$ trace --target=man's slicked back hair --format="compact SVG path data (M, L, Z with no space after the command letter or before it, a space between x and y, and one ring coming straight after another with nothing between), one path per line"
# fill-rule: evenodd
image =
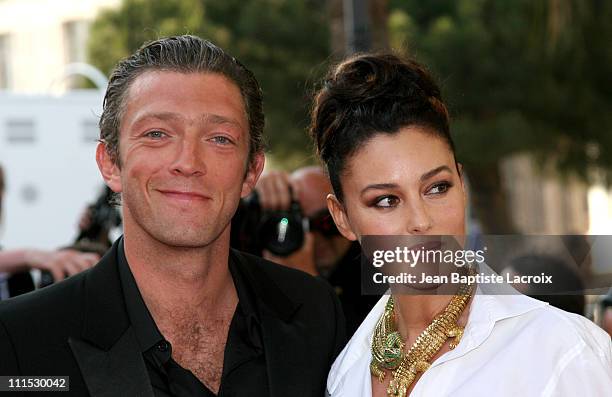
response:
M126 107L126 101L130 86L137 77L148 71L165 71L185 73L216 73L224 76L237 85L241 93L249 126L249 163L255 154L264 150L263 132L265 121L263 112L262 93L259 85L253 73L237 60L219 47L208 41L192 35L183 35L159 39L145 44L133 54L119 62L111 74L103 103L103 112L99 122L100 138L106 145L106 149L115 163L120 165L119 146L119 134L121 123Z

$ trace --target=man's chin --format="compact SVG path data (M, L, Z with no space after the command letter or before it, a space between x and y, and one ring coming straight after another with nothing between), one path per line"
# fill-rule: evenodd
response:
M203 248L208 246L216 240L215 236L212 236L208 234L200 233L193 233L185 232L185 230L173 231L166 230L161 233L151 233L152 237L161 243L169 247L181 249L190 249Z

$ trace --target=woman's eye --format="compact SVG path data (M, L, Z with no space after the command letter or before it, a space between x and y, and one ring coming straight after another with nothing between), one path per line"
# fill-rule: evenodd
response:
M146 136L155 139L160 139L165 137L166 135L164 132L156 130L154 130L146 133Z
M393 196L384 196L377 199L376 198L375 205L377 207L386 208L395 207L399 203L399 199L397 197Z
M438 183L432 186L428 192L426 193L429 194L434 194L434 195L438 194L442 194L448 191L448 189L453 185L447 182L441 182L443 183Z

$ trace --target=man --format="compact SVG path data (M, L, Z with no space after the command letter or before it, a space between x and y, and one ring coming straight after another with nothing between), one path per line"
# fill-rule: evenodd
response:
M58 281L87 269L94 265L100 258L98 254L80 252L73 249L47 250L27 248L15 249L2 251L0 246L0 300L32 291L35 287L29 271L33 269L37 269L47 272L52 275L53 279ZM2 205L5 187L3 168L0 165L0 223L2 219Z
M310 231L305 234L304 243L300 249L285 257L276 256L265 250L260 253L266 259L325 278L334 289L341 303L346 320L347 335L352 335L381 296L361 294L361 286L362 270L359 244L345 239L337 230L327 208L326 196L333 191L329 179L322 168L317 166L305 166L297 169L290 174L282 171L271 171L261 176L255 187L261 207L264 211L287 211L290 207L292 200L298 203L304 216L310 220Z
M264 165L262 137L263 121L261 92L253 75L237 61L215 45L191 35L156 40L119 63L110 78L100 122L102 140L95 155L102 175L110 189L121 194L124 234L95 268L41 292L8 302L0 308L0 375L70 375L70 394L81 396L322 396L328 370L344 339L342 312L332 290L311 276L229 249L230 220L241 198L251 193Z

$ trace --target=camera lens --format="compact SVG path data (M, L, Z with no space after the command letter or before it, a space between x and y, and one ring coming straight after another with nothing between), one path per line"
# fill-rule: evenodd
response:
M276 212L267 215L263 221L259 230L259 235L263 247L272 253L279 256L286 256L296 251L302 246L304 239L304 233L301 216L288 212Z

